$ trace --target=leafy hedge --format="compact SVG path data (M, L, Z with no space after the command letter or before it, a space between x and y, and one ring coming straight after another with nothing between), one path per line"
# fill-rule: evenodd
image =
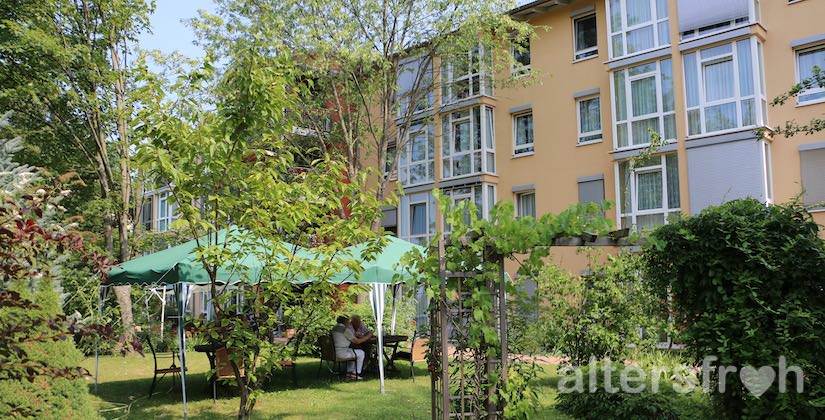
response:
M726 391L721 393L714 385L712 396L721 415L733 418L790 417L823 418L825 411L822 407L825 395L825 270L825 245L819 235L819 227L799 203L767 206L753 199L741 199L705 209L699 214L659 228L653 232L650 245L645 252L648 278L661 294L671 294L674 319L685 331L690 351L698 362L707 354L719 357L716 365L733 366L740 370L744 365L777 367L780 355L786 357L788 365L799 365L805 373L803 393L795 393L796 374L787 375L788 393L779 393L776 380L759 399L747 391L738 373L726 375ZM718 383L718 375L712 375L712 380Z

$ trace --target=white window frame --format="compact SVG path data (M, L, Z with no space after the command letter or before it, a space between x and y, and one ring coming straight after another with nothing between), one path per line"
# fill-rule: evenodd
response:
M766 125L764 118L766 114L765 109L767 102L764 92L764 84L762 68L761 50L758 46L759 42L752 37L748 39L752 62L751 67L753 82L753 94L745 96L741 96L741 89L739 67L738 43L745 40L740 39L683 54L683 65L687 67L688 63L685 57L690 54L696 54L696 69L698 80L698 91L699 102L697 106L690 107L687 103L687 68L683 68L683 86L685 94L685 125L688 138L693 138L741 131L746 129ZM706 101L705 72L705 65L728 60L732 61L734 81L734 96L713 101ZM706 131L706 109L710 107L734 103L736 110L737 126L729 129ZM753 99L754 105L754 124L748 125L743 125L742 101ZM690 134L689 112L699 110L700 116L700 133ZM702 59L701 52L724 45L731 45L731 52Z
M434 182L435 174L434 164L435 160L434 137L431 124L415 124L410 127L403 145L401 155L399 159L397 177L403 186L411 186L428 184ZM424 160L412 161L413 151L413 140L417 135L422 135L426 137L427 146ZM420 165L425 165L425 178L415 183L411 183L411 167ZM395 149L398 150L398 144Z
M523 217L527 216L531 217L536 218L536 194L535 190L530 190L528 191L522 191L515 194L515 209L517 217ZM533 195L533 206L534 214L528 215L522 214L523 209L522 208L521 201L522 197L528 196Z
M825 51L825 44L816 44L818 45L808 46L796 50L794 58L795 62L795 71L796 83L799 83L803 80L800 73L801 69L799 63L800 54L807 52L818 50L822 50ZM810 105L825 102L825 97L811 100L801 100L802 95L807 95L821 93L825 93L825 87L814 87L801 92L797 97L797 105ZM822 66L822 71L825 71L825 66Z
M601 105L600 94L593 95L579 98L576 99L576 111L577 131L578 135L577 140L577 145L583 145L599 143L603 142L603 130L601 127ZM600 129L588 132L582 132L581 129L582 128L581 103L587 101L595 99L598 100L599 108L599 123ZM587 138L589 137L594 137L588 140L582 141L583 138ZM596 135L599 138L595 138Z
M424 96L422 90L426 88L428 91L425 97L411 98L415 88L408 92L402 92L400 84L398 90L398 118L402 118L406 115L407 109L412 99L418 99L414 109L411 115L416 115L430 111L433 107L434 102L433 81L433 63L431 59L426 59L423 57L419 57L404 60L399 64L397 80L400 80L403 72L406 72L411 64L417 69L414 75L412 88L414 88L419 75L421 76L418 88L418 96ZM427 68L422 74L421 66L423 61L426 61Z
M483 45L479 44L479 46L467 52L467 59L469 64L468 73L456 74L454 64L446 59L442 65L442 105L443 105L484 95L489 96L493 96L492 85L488 79L485 69L488 59ZM468 96L459 98L455 94L455 88L459 83L467 81L468 87ZM478 79L479 89L477 92L473 90L474 79ZM477 61L477 68L473 70L473 55Z
M623 175L620 170L621 162L617 162L615 166L616 186L616 194L618 205L616 206L617 224L620 228L633 228L637 226L637 218L641 216L664 214L664 223L668 224L668 216L681 211L681 205L677 208L670 208L668 198L668 177L666 159L668 155L675 155L672 153L656 156L650 159L658 159L658 163L641 167L631 168L631 178L627 192L621 190L621 178ZM638 175L653 172L660 172L662 179L662 207L656 209L638 210L638 198L637 191ZM623 213L622 207L625 193L629 194L631 199L630 213ZM626 217L630 217L630 226L624 226L621 221Z
M424 198L415 199L411 199L408 205L409 220L407 222L409 235L405 239L411 242L418 243L416 240L423 239L423 243L429 242L432 236L429 227L431 223L430 217L429 200L427 196L422 197ZM414 216L413 207L417 205L424 205L425 225L425 234L414 234L413 231L413 214Z
M573 22L572 26L573 34L573 55L574 53L573 62L586 60L592 58L598 57L598 33L597 20L593 23L596 25L597 41L596 46L585 48L579 51L577 43L577 27L579 21L590 18L596 18L596 13L592 12L579 16L572 17Z
M671 60L671 73L673 64L672 58L633 66L611 73L610 81L613 140L615 150L626 150L647 147L650 143L650 138L644 143L633 144L633 122L646 120L658 117L659 133L666 142L675 142L676 138L666 138L665 125L665 117L672 115L675 124L675 102L673 110L664 113L664 101L661 68L661 62ZM640 116L633 116L632 105L632 81L648 78L652 76L655 77L656 89L657 112ZM618 72L624 72L625 96L626 119L619 121L616 106L615 77ZM627 125L628 143L625 147L619 145L618 126L623 123ZM630 77L630 69L655 64L655 70Z
M534 126L535 122L532 110L517 113L512 115L513 131L513 156L516 157L531 155L535 153L535 131ZM528 116L533 119L533 123L531 125L531 142L519 145L518 142L518 119L523 118Z
M158 194L158 198L157 203L158 207L157 214L157 219L155 222L156 230L159 232L165 232L170 230L172 221L174 220L173 216L174 208L170 202L171 196L171 192L165 191ZM165 217L162 215L162 211L165 207L166 213ZM165 221L165 227L161 228L161 223Z
M460 178L478 174L495 174L495 167L488 168L488 155L493 157L493 166L495 166L495 138L494 113L491 107L484 105L477 106L447 113L442 118L442 145L441 149L442 169L442 179ZM456 152L454 145L454 126L465 122L469 124L470 148L466 151ZM454 175L453 162L469 154L470 172L458 175ZM475 149L476 127L473 114L478 110L480 132L479 135L481 149ZM476 168L475 154L480 154L481 168ZM467 113L467 116L460 116L461 113ZM486 141L489 137L491 145Z
M620 13L621 27L619 31L613 32L611 18L612 14L610 0L606 0L607 38L609 56L611 60L623 57L636 55L666 47L671 43L661 44L659 38L659 24L666 22L670 24L669 20L671 11L668 9L668 16L659 18L657 9L656 0L649 0L649 4L651 8L651 21L631 26L627 26L627 19L626 0L618 0L620 3ZM654 46L651 48L630 53L626 53L627 49L627 33L637 29L641 29L647 26L653 26ZM615 35L620 35L622 38L622 45L625 53L618 55L613 50L613 44L612 40Z
M516 50L515 46L511 51L514 59L513 65L511 69L511 74L515 77L522 77L528 75L532 67L532 56L531 39L527 38L526 41L526 51L530 59L528 64L523 64L516 60L516 54L520 53Z

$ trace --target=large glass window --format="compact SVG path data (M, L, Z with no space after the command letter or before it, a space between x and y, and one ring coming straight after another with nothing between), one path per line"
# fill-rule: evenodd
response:
M403 195L400 200L398 221L399 235L402 239L421 245L426 245L435 233L436 227L436 216L435 211L436 205L433 197L429 191L415 194Z
M491 81L485 70L489 67L489 60L485 55L483 47L479 46L466 54L450 59L445 59L442 68L442 102L445 104L480 95L492 95Z
M158 195L158 213L157 230L160 232L164 232L170 229L172 221L174 220L175 212L177 206L172 202L172 196L167 191Z
M579 60L598 55L597 38L596 15L592 14L584 17L575 18L573 22L574 30L574 38L575 60Z
M666 223L669 216L677 216L680 212L680 200L678 166L676 154L669 154L650 158L646 161L636 163L635 168L631 168L629 160L618 164L619 178L619 189L618 194L620 201L619 212L621 227L634 227L638 230L648 229Z
M414 113L426 110L431 108L433 104L432 64L430 58L415 58L406 60L399 65L397 78L398 86L397 92L399 105L398 114L399 117L405 116L408 110ZM414 109L410 110L408 105L412 103L415 104Z
M535 194L534 190L529 192L520 193L516 195L516 209L518 217L536 217Z
M577 115L578 123L578 144L584 144L602 141L602 133L600 111L600 99L597 95L593 97L585 98L577 100L577 107L578 111Z
M399 165L398 178L404 186L417 185L434 181L434 138L431 125L417 124L410 127L406 142L401 147L401 155L399 159Z
M813 76L813 71L816 66L825 73L825 45L820 45L815 47L797 51L797 67L798 71L797 78L798 83ZM797 101L801 104L825 101L825 87L814 84L814 86L800 93Z
M734 43L717 46L684 55L685 77L688 126L688 135L698 135L742 128L763 124L762 113L759 108L765 106L764 95L761 91L761 72L759 62L756 58L759 53L754 39L746 39Z
M527 112L529 113L518 114L513 117L515 130L514 137L514 155L520 155L532 153L534 150L533 117L532 112Z
M146 231L152 231L152 216L153 218L152 209L152 196L148 196L144 198L144 202L141 208L141 223Z
M493 119L493 109L485 105L465 110L452 112L442 118L442 162L443 178L450 178L485 172L490 173L495 173L495 153Z
M610 58L616 58L649 50L670 44L667 0L608 0L608 21Z
M464 186L444 190L443 192L446 196L450 197L454 206L463 202L465 203L464 218L464 223L470 223L470 204L475 205L476 211L476 215L478 219L489 219L489 213L495 202L495 185L481 183L477 184ZM445 231L450 232L451 228L445 221Z
M615 139L615 147L619 149L646 145L651 142L650 130L660 135L666 140L675 140L676 136L674 104L672 61L668 59L663 61L644 64L613 73L613 92L615 111L614 115Z

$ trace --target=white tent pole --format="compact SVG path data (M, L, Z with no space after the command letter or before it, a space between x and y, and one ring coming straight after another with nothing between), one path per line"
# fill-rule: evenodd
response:
M383 331L382 324L383 318L384 300L386 285L379 283L373 283L370 295L371 304L376 323L377 347L377 354L379 371L380 387L380 392L384 394L384 371L383 348Z
M185 386L186 372L186 344L184 328L184 318L186 302L186 299L188 295L188 287L182 283L177 283L175 286L175 293L178 306L179 317L178 318L178 334L180 357L180 364L181 386L183 406L183 418L188 419L187 407L186 384Z
M160 338L161 342L163 339L164 331L165 315L166 297L167 291L165 285L163 289L163 294L161 298L161 307Z
M98 392L98 386L99 364L99 333L95 340L95 394L99 393ZM98 322L100 322L102 318L103 300L103 294L105 290L105 286L98 287L98 313L99 317Z
M402 284L391 285L392 289L392 310L390 333L394 336L396 329L397 301L402 289Z

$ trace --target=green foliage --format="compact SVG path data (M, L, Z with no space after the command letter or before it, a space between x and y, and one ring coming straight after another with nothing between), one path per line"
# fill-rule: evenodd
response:
M547 343L545 347L554 349L568 358L573 365L586 364L590 357L598 359L609 357L615 360L623 360L629 345L639 348L648 348L655 344L656 332L662 327L655 314L655 301L646 284L639 277L642 268L640 256L629 253L608 256L606 264L591 263L591 274L581 277L574 277L551 265L545 266L537 277L539 299L545 302L540 311L541 325L547 325L554 334L555 342ZM640 338L639 329L643 329L649 334Z
M610 222L603 217L604 207L592 203L575 205L557 215L546 214L537 219L530 217L517 218L511 202L500 202L491 210L489 220L479 219L474 204L463 201L453 205L449 197L435 190L435 194L450 230L445 241L443 256L447 272L478 272L473 276L462 278L461 288L464 294L460 304L472 314L466 326L466 341L457 344L475 354L476 360L500 357L502 352L494 308L494 294L499 282L499 268L506 258L519 262L518 278L530 278L538 274L544 265L543 258L547 256L549 247L557 238L580 235L585 232L606 233L610 228ZM535 407L535 390L532 381L535 377L535 369L520 363L513 363L513 376L497 386L495 399L507 404L508 416L519 418L528 416ZM450 282L446 285L445 296L440 296L441 277L439 263L439 253L433 251L424 256L414 252L405 261L411 271L419 275L418 282L425 285L429 296L456 300L458 296L458 282ZM469 395L483 396L488 388L501 380L499 371L488 373L490 381L480 384L481 389L466 389ZM518 280L506 282L505 287L510 295L517 294ZM477 401L477 410L486 410L481 401ZM453 373L473 376L472 371ZM435 237L443 235L439 231Z
M791 137L797 134L810 135L825 130L825 119L821 118L812 118L809 122L800 124L794 120L786 121L783 126L779 126L772 129L758 128L756 131L758 138L766 138L772 135L782 135L786 137ZM779 106L783 105L790 100L796 98L807 90L814 88L825 88L825 70L816 65L812 70L812 75L796 84L792 85L790 89L774 98L770 103L771 106Z
M738 375L727 375L725 393L712 388L712 396L721 413L734 418L759 418L770 412L772 416L810 418L823 416L823 408L814 406L813 401L825 395L825 299L821 275L825 270L825 245L819 235L818 226L799 203L767 206L753 199L741 199L705 209L698 215L658 228L653 234L645 253L647 269L646 277L664 301L669 294L672 300L672 313L677 325L685 330L688 348L697 361L710 354L719 357L717 365L733 366L739 369L746 365L777 367L780 355L787 358L787 364L800 366L804 372L804 394L795 392L796 375L788 374L788 393L779 393L776 380L759 399L745 389Z

